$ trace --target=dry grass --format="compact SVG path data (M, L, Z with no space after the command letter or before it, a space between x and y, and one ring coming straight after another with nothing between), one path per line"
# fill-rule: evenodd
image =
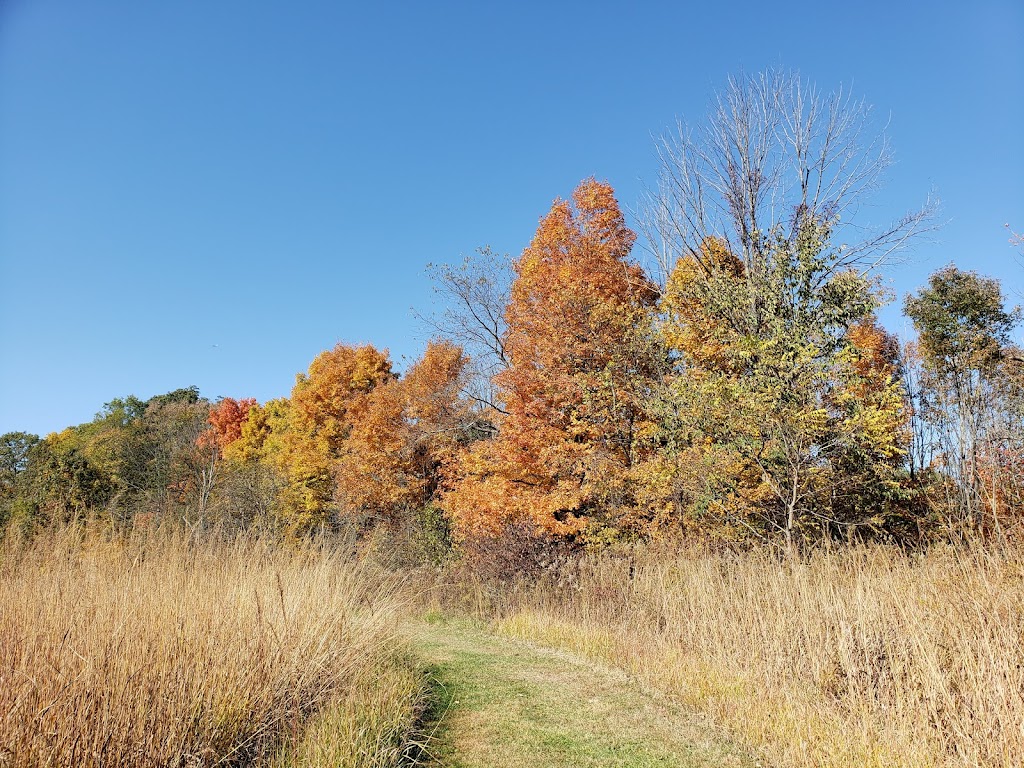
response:
M330 765L393 766L409 733L423 688L422 676L394 660L397 599L383 576L325 549L290 550L262 541L197 543L186 538L111 541L67 531L24 546L8 541L0 554L0 766L79 766L320 765L310 734L328 718L335 724Z
M771 763L786 766L1019 766L1024 750L1024 570L1020 551L997 552L937 550L920 557L876 546L782 561L765 553L649 552L630 559L606 556L586 559L572 576L509 594L504 604L491 603L491 615L501 633L565 648L621 668L705 711L761 750Z
M426 679L418 662L395 656L392 663L363 668L351 680L344 695L336 698L311 718L299 737L286 745L270 764L270 768L393 768L400 765L414 765L423 745L418 722L427 704Z

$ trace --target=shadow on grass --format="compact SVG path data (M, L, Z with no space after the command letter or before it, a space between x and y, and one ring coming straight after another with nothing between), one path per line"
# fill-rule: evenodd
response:
M421 706L400 765L404 768L419 766L430 768L456 768L454 748L448 736L446 718L455 700L454 686L448 678L446 667L440 664L431 664L424 667L424 687L421 697Z

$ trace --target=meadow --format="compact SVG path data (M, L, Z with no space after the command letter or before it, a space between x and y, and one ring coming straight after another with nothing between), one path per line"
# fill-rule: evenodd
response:
M592 555L535 584L503 589L486 582L439 589L433 603L443 611L447 602L484 620L498 634L562 649L621 670L705 714L763 755L768 764L806 768L824 766L986 766L992 768L1018 766L1024 750L1024 563L1019 548L935 548L926 553L908 554L892 547L866 546L786 557L766 551L731 552L692 547L671 551L649 548L618 555Z
M9 532L0 559L0 766L363 766L374 768L432 763L424 719L438 693L411 633L430 614L454 620L444 632L459 633L481 626L497 637L561 650L602 668L625 671L630 681L706 718L709 724L774 767L874 766L1011 768L1024 752L1024 562L1019 547L937 547L914 554L879 545L814 550L788 557L768 550L725 550L696 545L646 546L571 557L525 577L485 578L466 561L443 567L385 567L387 547L358 552L339 542L288 543L258 536L192 536L186 530L106 535L74 526L25 538Z
M104 537L74 527L25 540L13 535L4 542L0 563L0 766L153 766L262 765L279 767L316 766L395 766L414 741L415 724L425 700L425 676L395 640L400 605L394 577L353 561L336 548L312 545L291 547L258 538L196 540L186 534Z

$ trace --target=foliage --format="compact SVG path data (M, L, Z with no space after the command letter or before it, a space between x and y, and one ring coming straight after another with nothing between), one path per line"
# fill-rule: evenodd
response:
M1021 318L1020 309L1007 309L999 282L950 265L934 273L917 295L907 297L904 307L919 335L920 369L915 396L924 432L919 438L925 462L935 476L947 528L956 535L984 532L1006 535L1006 527L1017 525L1023 512L1020 468L1024 450L1024 383L1020 361L1024 358L1010 342L1011 331Z
M299 531L329 524L336 513L334 466L343 453L357 414L365 411L367 398L376 387L394 379L388 355L369 345L355 347L338 343L333 349L321 353L312 361L307 374L298 374L287 408L281 409L281 420L271 428L271 434L281 439L270 442L268 458L286 480L282 501L282 514L291 530Z
M915 296L908 296L904 305L905 312L913 321L920 338L920 345L925 364L936 375L945 379L976 375L993 369L1000 361L1010 340L1010 333L1021 317L1019 310L1006 310L1001 288L997 280L980 276L974 272L960 270L953 264L930 275L928 285Z
M37 442L22 457L17 483L9 490L24 522L57 523L89 515L101 515L115 523L129 523L138 517L204 520L214 481L212 451L196 441L205 429L210 406L192 386L142 401L133 396L108 402L92 421L52 434Z
M218 450L223 451L230 445L241 438L244 426L248 420L250 412L256 405L256 400L252 398L245 398L239 401L229 397L221 400L211 409L208 418L210 429L199 438L202 443L211 443L216 446Z
M0 526L4 523L9 516L20 489L20 481L29 465L30 453L40 440L38 436L23 432L11 432L0 436Z
M386 381L353 407L351 432L339 457L336 473L339 506L345 513L372 513L393 521L427 504L437 490L441 465L456 448L467 419L467 406L460 393L467 361L459 347L449 342L435 342L428 345L423 357L410 368L403 378Z
M644 224L664 280L661 333L672 362L671 374L650 400L651 416L659 423L657 472L649 494L684 517L684 525L728 538L783 536L788 541L887 527L897 498L907 412L896 366L876 366L865 327L882 298L872 272L929 226L930 205L879 228L866 226L855 216L891 161L886 137L873 130L868 106L841 91L823 95L796 74L771 72L734 78L716 96L706 122L662 140L660 182L648 201Z
M634 261L634 235L609 184L589 178L543 216L530 244L514 262L486 247L460 264L428 267L445 307L425 321L442 335L400 376L385 349L340 343L316 356L285 399L222 399L212 405L192 386L151 397L114 399L91 421L37 441L13 432L0 447L0 515L45 521L96 515L115 524L147 525L182 520L194 527L222 524L304 534L347 531L367 545L386 539L411 552L418 537L437 541L426 549L514 553L508 536L531 535L594 550L681 533L733 542L805 543L869 537L921 542L941 524L956 537L1024 533L1024 354L1010 342L1021 312L1007 308L998 282L947 266L904 305L921 339L903 350L874 314L886 299L877 270L930 225L930 204L877 228L858 214L891 161L886 137L874 131L869 108L842 91L824 95L797 75L770 72L731 79L715 99L706 122L662 141L660 178L641 219L656 268L650 275Z
M763 537L779 531L791 545L797 535L814 536L833 527L884 522L886 489L891 490L904 445L904 396L898 379L893 343L870 316L879 299L872 282L854 271L842 269L843 249L832 242L832 223L805 216L793 237L780 230L769 234L771 247L760 246L757 259L747 262L730 252L724 240L704 241L698 254L680 259L669 278L662 304L664 339L674 358L673 373L653 405L659 420L665 454L676 457L676 503L689 508L691 523L716 528L729 539L749 534ZM696 462L701 472L686 472Z
M509 366L495 375L500 410L491 415L500 428L496 439L473 444L461 458L443 503L463 533L495 532L509 519L528 518L543 530L560 535L576 534L602 517L620 521L634 502L624 475L637 459L634 453L636 433L643 428L640 391L650 368L644 336L655 291L640 269L627 261L636 236L626 225L610 185L588 179L575 190L571 201L556 201L514 267L516 276L505 313L507 331L502 344Z
M54 435L30 448L23 478L19 478L19 497L23 501L22 510L31 516L31 520L23 520L22 523L37 523L43 525L57 525L84 518L91 510L103 508L112 497L115 489L110 477L91 463L81 450L62 439L60 435Z

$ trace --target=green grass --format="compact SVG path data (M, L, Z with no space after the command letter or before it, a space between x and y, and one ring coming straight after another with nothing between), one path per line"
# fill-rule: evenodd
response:
M639 689L621 674L583 663L569 655L532 648L517 642L491 636L469 622L445 622L436 615L414 632L411 641L417 653L429 664L435 687L434 732L425 757L426 765L451 768L602 766L637 768L752 765L742 752L705 724L667 700Z

